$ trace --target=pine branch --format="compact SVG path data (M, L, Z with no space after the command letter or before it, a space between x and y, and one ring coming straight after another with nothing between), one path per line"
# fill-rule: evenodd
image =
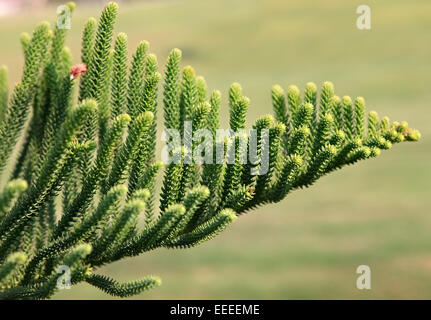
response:
M8 82L8 71L6 66L1 66L0 69L0 121L3 121L8 107L8 97L9 93Z
M3 169L10 154L17 141L19 135L25 123L30 103L33 98L34 90L44 55L45 55L49 41L49 23L41 23L35 30L33 34L32 39L26 51L27 55L25 61L24 69L21 83L17 84L14 89L5 115L0 127L0 147L2 151L0 154L0 170Z
M141 280L131 282L123 283L119 283L113 279L105 276L93 274L87 277L85 281L94 286L100 289L110 295L124 298L130 296L139 294L145 291L161 285L161 279L153 276L149 276Z
M318 98L318 87L312 81L306 84L303 93L293 84L285 90L277 85L271 88L271 97L274 115L263 115L256 120L251 131L247 130L247 113L250 103L239 84L233 83L228 91L230 132L227 137L220 137L221 92L214 90L209 96L207 82L190 65L181 70L181 50L173 49L166 61L164 76L159 73L157 56L148 53L149 44L145 41L139 43L129 67L127 35L119 33L111 49L118 6L110 2L103 10L98 23L92 17L86 22L82 35L81 63L73 66L70 51L65 45L67 30L56 27L52 32L46 22L38 25L32 35L22 34L20 39L24 58L24 68L21 81L9 92L6 67L0 67L0 172L7 166L13 168L10 178L0 190L0 299L48 299L56 293L58 280L57 267L66 265L70 268L71 284L86 282L113 296L128 297L160 285L160 279L152 276L133 282L121 283L93 272L100 266L162 247L171 248L190 248L209 240L223 231L240 215L261 205L281 201L294 190L310 186L326 174L359 161L374 158L399 143L420 140L421 134L404 122L392 121L387 117L380 118L374 110L367 113L364 98L337 97L332 82L324 82ZM156 146L157 137L158 85L163 80L163 106L165 127L172 130L163 133L162 137L169 139L168 162L157 161ZM17 158L10 157L22 134L24 139ZM158 172L165 167L159 195L156 186ZM74 87L80 80L78 97L74 97ZM74 3L68 3L70 10L74 9ZM145 215L143 226L138 221ZM160 199L159 211L154 207Z

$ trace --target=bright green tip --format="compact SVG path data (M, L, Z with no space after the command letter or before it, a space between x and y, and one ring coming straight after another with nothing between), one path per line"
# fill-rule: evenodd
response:
M149 193L148 189L137 189L133 194L133 198L141 201L145 201L150 197L150 193Z
M394 121L392 124L393 129L394 128L398 128L400 124L398 121Z
M170 55L175 56L179 58L183 57L182 56L182 51L180 49L176 48L175 48L171 51Z
M210 193L209 189L205 186L200 186L196 188L191 191L198 193L202 198L206 198L208 197Z
M337 129L336 134L342 141L345 137L345 134L343 130L338 130Z
M249 98L244 96L245 97L243 97L240 99L243 103L244 104L247 106L250 104L250 100Z
M7 258L7 262L15 263L18 264L22 264L27 260L27 256L25 253L21 252L17 252L12 254Z
M408 127L408 123L405 121L401 122L396 128L396 131L399 132L405 132L409 129Z
M97 108L97 104L96 100L92 99L87 99L83 101L81 105L81 108L88 109L90 111L95 111Z
M137 51L147 52L146 51L148 50L149 46L150 46L148 41L144 40L143 40L138 44Z
M152 112L148 111L146 111L145 113L144 111L142 118L143 116L143 121L149 123L151 123L152 122L154 118L154 114Z
M91 17L87 20L87 24L91 25L95 25L94 26L98 23L97 22L96 18L92 17Z
M371 154L371 149L368 147L362 147L361 149L362 155L363 153L364 158L368 158Z
M15 179L17 180L12 180L10 183L11 185L16 191L21 192L25 191L28 187L28 183L25 180L21 179Z
M153 53L149 53L151 54L148 54L147 58L147 62L150 62L154 64L157 64L157 56Z
M140 212L144 210L145 208L145 202L143 200L139 199L133 199L135 200L131 200L127 205L126 203L126 207L129 207L131 209L135 209Z
M198 111L205 113L209 113L210 109L211 109L211 105L207 102L203 102L196 106L196 110L200 110Z
M304 107L308 112L309 113L311 114L313 112L314 108L313 104L309 103L306 103L303 105Z
M421 135L419 131L414 129L410 129L405 133L404 134L407 141L411 141L415 142L420 140L421 139Z
M114 190L114 191L119 193L121 194L125 194L127 191L128 190L127 186L123 185L119 185L115 186L111 189Z
M353 143L355 147L359 147L362 146L362 139L358 138L356 138L351 142Z
M185 207L183 205L179 204L175 204L173 205L166 210L173 212L175 214L180 215L184 215L184 214L186 211Z
M378 118L378 113L375 111L370 111L369 114L370 117L373 117Z
M284 95L284 91L282 87L279 85L274 85L272 88L272 90L273 94Z
M333 155L337 154L338 150L336 146L330 145L329 144L328 150L327 148L329 154Z
M234 82L233 84L232 82L231 89L232 90L242 90L242 88L240 84L236 82Z
M142 193L143 198L147 199L150 198L151 195L148 189L144 189Z
M109 2L106 7L107 8L110 10L117 11L119 7L117 3L115 2Z
M390 149L392 147L392 143L390 141L386 140L385 141L383 145L383 148L386 150Z
M355 99L357 103L364 104L365 104L365 99L362 97L360 96Z
M154 165L159 169L161 169L164 165L162 161L156 161Z
M192 77L194 78L195 76L195 72L194 68L189 65L183 68L183 74L185 78Z
M117 39L121 41L127 41L128 38L126 33L122 32L121 32L117 35Z
M326 115L325 113L322 117L322 120L323 118L326 122L331 123L334 121L334 116L333 118L332 114L328 113Z
M75 10L76 6L77 5L73 2L70 2L66 3L66 6L69 7L70 11L73 12Z
M388 130L390 127L390 119L386 116L381 119L381 125L380 123L381 129L386 130Z
M30 40L30 35L26 32L24 32L20 34L20 39L23 40L27 41Z
M375 147L371 147L370 150L370 157L376 157L380 155L381 151L379 148Z
M308 82L306 85L306 90L311 91L316 91L317 89L317 88L316 84L312 82Z
M44 21L40 23L39 23L36 28L38 30L42 30L46 32L51 31L50 29L50 25L51 26L49 22L45 21Z
M82 244L78 246L77 246L75 250L82 256L86 256L91 253L92 249L92 246L89 244Z
M311 132L309 128L307 127L309 126L301 126L299 130L301 131L304 136L306 136L310 135Z
M154 276L153 275L153 280L155 285L157 286L161 286L162 284L162 279L160 277Z
M232 222L236 220L237 218L237 217L236 213L232 211L233 212L226 213L222 212L221 215L225 215L223 216L225 217L227 221Z
M298 87L294 85L290 85L288 88L288 92L289 96L291 94L295 94L299 95L300 91Z
M231 209L228 208L223 210L219 213L220 217L224 218L231 222L235 220L237 217L237 215L235 211Z
M332 103L334 103L338 104L342 101L341 100L339 96L333 96L331 99Z
M350 105L352 104L352 100L350 96L343 96L342 100L344 105Z
M273 116L269 114L265 114L258 118L258 119L256 122L258 126L263 127L268 127L268 128L274 124L274 118Z
M130 115L126 114L122 114L117 117L118 121L122 123L122 124L126 124L130 122L131 120L131 119Z
M71 51L69 47L66 46L62 49L62 53L67 55L71 55Z
M280 122L277 122L277 124L276 122L272 128L278 131L279 132L284 133L286 130L286 125Z
M291 159L292 163L297 167L298 167L302 166L303 162L303 160L301 156L296 154L291 157Z
M334 87L333 83L329 81L325 81L322 86L322 88L321 90L323 95L327 95L329 94L330 96L334 94Z
M205 83L205 78L202 76L197 76L196 79L197 82Z
M212 93L213 96L217 97L221 97L221 92L218 90L214 90Z
M328 87L333 88L334 87L333 83L330 81L325 81L322 86L325 87L327 87L330 88Z

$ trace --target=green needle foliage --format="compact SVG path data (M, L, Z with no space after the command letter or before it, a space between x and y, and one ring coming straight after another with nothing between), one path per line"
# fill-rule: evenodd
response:
M239 84L233 84L229 90L230 130L239 133L232 138L217 139L216 134L220 126L221 93L216 90L209 94L205 79L188 66L181 70L181 51L174 48L167 59L163 79L158 70L157 57L149 52L149 45L145 40L138 44L132 59L128 62L128 42L125 33L114 34L113 30L118 9L116 3L109 3L104 9L98 22L91 17L84 26L80 67L73 66L69 50L65 47L66 29L52 28L47 22L38 25L32 35L22 33L21 40L25 63L21 81L9 91L7 67L0 67L0 172L7 176L0 192L0 299L47 299L59 289L59 278L67 275L71 284L86 282L114 296L123 297L137 294L162 284L158 277L148 276L134 282L122 283L95 272L103 265L159 248L190 248L211 239L228 227L239 215L260 205L282 201L291 191L309 186L330 172L358 161L376 157L396 143L420 140L420 134L403 122L391 122L388 117L381 118L372 110L367 116L364 98L336 97L332 82L325 82L319 91L314 83L307 83L303 95L295 85L286 90L275 85L271 92L274 114L258 118L251 131L246 130L246 115L250 103ZM169 155L176 154L179 161L164 164L156 160L156 119L160 82L163 88L162 94L164 123L167 129L176 129L182 145L176 145ZM256 175L264 164L256 160L242 161L255 143L257 156L268 153L267 169ZM212 135L208 147L201 149L200 140L189 135L198 133L206 128ZM212 158L212 163L187 162L197 150ZM160 193L157 188L158 174L164 170ZM15 158L11 156L15 148L20 150ZM192 127L186 126L186 121L192 121ZM69 2L71 11L76 7ZM229 153L231 162L225 159Z

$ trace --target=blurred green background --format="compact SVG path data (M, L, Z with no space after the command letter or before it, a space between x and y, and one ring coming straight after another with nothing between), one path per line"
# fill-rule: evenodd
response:
M369 109L376 109L381 116L387 115L393 120L404 120L422 132L420 143L404 143L382 153L380 157L343 169L323 178L309 189L295 192L279 204L266 206L244 216L219 237L196 248L188 250L159 249L139 257L118 262L103 268L102 272L124 281L155 273L164 279L161 287L135 297L142 299L352 299L431 299L431 122L431 60L431 4L429 0L330 1L270 0L228 0L208 1L192 0L188 1L150 1L121 3L116 31L128 33L130 51L143 39L150 41L152 51L158 55L162 70L164 62L172 47L182 48L184 65L190 64L206 78L210 89L221 89L224 95L223 125L227 125L226 92L233 81L240 82L252 102L249 113L249 124L259 115L271 112L270 87L276 83L285 87L294 83L302 89L308 80L320 84L327 79L333 81L338 95L364 96ZM30 32L39 20L55 21L56 7L52 5L0 18L0 64L9 65L12 83L19 80L22 64L19 36L22 31ZM75 62L79 62L80 36L84 22L90 16L98 17L103 3L91 4L80 2L75 11L67 44L75 56ZM86 284L57 293L56 299L98 299L111 297ZM368 32L356 29L356 9L361 3L371 6L372 28ZM356 267L363 264L371 266L372 290L356 290Z

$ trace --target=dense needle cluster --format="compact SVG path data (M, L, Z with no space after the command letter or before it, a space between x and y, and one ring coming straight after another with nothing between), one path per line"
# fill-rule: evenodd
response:
M309 186L325 174L355 162L377 156L395 143L419 140L420 134L403 122L392 122L386 117L380 119L375 111L366 114L364 98L336 97L332 83L325 81L319 93L314 83L308 83L302 95L296 86L289 87L286 92L279 86L272 87L272 101L275 116L265 115L255 121L258 156L266 147L269 154L269 168L264 175L251 174L262 165L258 162L241 163L241 147L234 150L234 163L199 164L182 162L165 165L156 160L156 117L159 84L162 80L156 56L148 52L149 44L144 41L139 43L129 64L127 37L123 32L114 37L113 29L118 9L116 3L109 3L104 9L98 22L91 17L83 29L81 64L73 66L70 52L64 44L67 30L40 23L31 36L23 33L21 40L25 61L22 79L9 94L6 67L0 67L0 169L3 173L5 183L0 193L0 299L43 299L51 297L57 289L59 274L58 267L63 265L69 268L72 285L84 281L112 295L126 297L160 285L159 277L149 276L134 282L122 283L94 272L103 265L161 247L174 248L188 248L209 240L222 231L242 213L262 204L280 201L293 190ZM163 82L164 123L166 127L184 132L184 121L193 121L193 130L208 129L214 136L219 126L220 92L214 91L208 95L204 78L197 76L190 66L180 69L181 50L173 49L167 60ZM233 84L229 90L230 129L237 131L246 128L246 115L250 101L243 94L240 84ZM156 196L156 176L164 169L160 198ZM214 151L218 142L228 151L227 141L214 141ZM265 128L269 133L269 140L264 140L260 134ZM19 148L18 157L10 156L15 148ZM239 146L238 136L231 145ZM68 3L72 12L75 4Z

